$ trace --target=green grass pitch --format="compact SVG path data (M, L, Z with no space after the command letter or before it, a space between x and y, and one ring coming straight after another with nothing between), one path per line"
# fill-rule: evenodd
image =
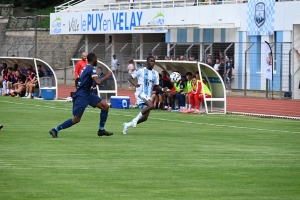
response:
M97 131L99 124L99 109L87 108L81 122L73 127L59 132L59 138L53 139L48 131L62 122L72 117L72 103L0 97L0 124L5 126L0 132L0 199L6 200L17 199L83 199L87 200L102 199L120 200L118 199L138 200L153 199L157 200L174 199L227 199L231 200L252 199L300 199L300 122L296 120L274 119L232 115L192 115L153 110L147 122L130 129L128 135L122 135L122 122L128 122L140 111L136 109L110 109L106 129L114 133L112 137L97 137Z

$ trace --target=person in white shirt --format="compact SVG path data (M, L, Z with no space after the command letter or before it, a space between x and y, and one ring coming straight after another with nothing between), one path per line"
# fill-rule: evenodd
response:
M216 59L216 64L215 62L214 69L218 72L219 71L220 61L219 59Z
M129 63L127 68L128 72L128 73L129 78L135 69L135 67L133 63L133 62L132 58L130 61L129 59ZM128 80L129 87L130 89L132 85L131 85L129 81Z
M116 55L113 55L113 58L111 62L111 69L114 74L117 74L118 72L119 61L118 60L116 57Z
M129 78L129 82L134 86L136 87L136 92L135 94L137 98L137 103L140 107L144 105L148 107L144 107L140 113L130 122L126 123L123 124L123 134L127 134L127 131L129 127L136 127L137 125L138 124L146 121L150 113L150 112L154 107L154 105L152 101L151 102L152 93L154 85L155 85L157 90L165 90L159 84L159 75L157 71L153 69L153 68L155 64L155 60L153 56L149 56L147 59L146 66L138 70L133 71L133 72ZM136 77L138 81L138 83L137 84L134 80Z

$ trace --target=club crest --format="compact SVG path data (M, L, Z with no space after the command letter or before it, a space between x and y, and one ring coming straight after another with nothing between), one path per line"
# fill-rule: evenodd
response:
M265 4L262 2L260 2L256 4L255 7L255 15L254 19L257 26L260 27L265 23Z

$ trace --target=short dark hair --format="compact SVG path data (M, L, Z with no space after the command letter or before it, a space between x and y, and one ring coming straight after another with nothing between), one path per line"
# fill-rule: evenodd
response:
M155 59L152 55L151 55L147 57L147 61L148 61L152 58Z
M7 63L3 63L3 67L6 68L7 67Z
M192 76L192 73L191 72L187 72L185 75L187 76L188 75Z
M18 64L14 64L14 67L13 68L15 72L18 68Z
M39 65L38 63L37 67L41 67L40 63Z
M102 67L98 67L97 69L101 69L102 71Z
M88 62L90 62L95 58L97 58L95 54L93 53L89 53L87 57Z

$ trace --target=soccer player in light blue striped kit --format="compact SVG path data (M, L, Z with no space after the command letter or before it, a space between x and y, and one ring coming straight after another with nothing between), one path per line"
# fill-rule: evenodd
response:
M155 60L153 56L148 56L146 64L147 66L133 72L129 78L129 82L134 86L136 87L136 92L135 94L137 98L137 103L140 107L144 105L146 105L146 106L131 122L125 123L123 125L123 134L127 134L127 131L129 127L136 127L136 125L145 121L146 121L150 113L150 112L154 107L152 100L151 102L152 93L154 85L156 85L156 88L160 90L164 90L163 89L160 85L159 87L159 75L157 71L153 69L153 68L155 64ZM137 78L138 82L137 84L134 80L134 78Z

